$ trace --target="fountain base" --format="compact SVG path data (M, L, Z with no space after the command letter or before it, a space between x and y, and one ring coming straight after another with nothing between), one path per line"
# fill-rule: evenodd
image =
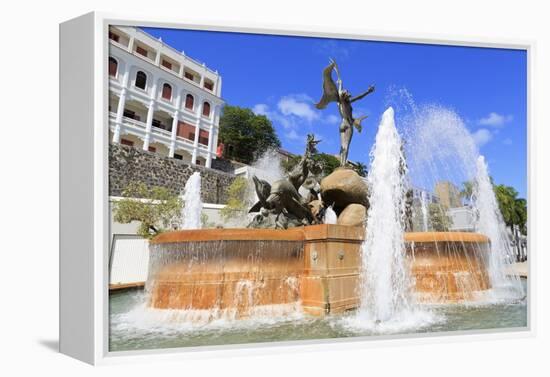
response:
M247 316L252 307L300 303L303 311L316 316L338 313L357 308L360 300L358 293L361 269L361 246L365 237L364 228L325 224L283 230L267 229L217 229L176 231L162 234L151 241L150 274L147 285L150 295L150 306L161 309L236 309L240 316ZM474 300L479 293L491 288L487 271L489 247L488 239L481 234L454 232L406 233L406 255L415 281L414 289L422 302L441 303Z

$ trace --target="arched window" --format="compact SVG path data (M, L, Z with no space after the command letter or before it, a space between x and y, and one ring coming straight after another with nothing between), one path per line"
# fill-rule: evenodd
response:
M135 86L144 90L146 89L147 80L147 76L144 72L140 71L136 72Z
M186 96L185 107L188 109L192 110L194 106L194 98L191 94L187 94Z
M203 107L202 115L206 117L210 117L210 104L208 102L204 102Z
M162 93L162 98L167 100L171 100L172 98L172 88L169 84L165 83L163 84Z
M118 64L117 60L112 57L109 57L109 68L108 66L109 71L109 75L113 77L116 77L117 75Z

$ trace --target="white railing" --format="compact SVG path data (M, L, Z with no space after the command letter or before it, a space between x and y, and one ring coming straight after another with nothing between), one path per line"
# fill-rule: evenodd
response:
M147 56L141 54L136 51L138 50L134 50L130 53L135 56L144 60L156 66L158 66L156 63L156 57L157 55L155 53L155 59L150 58L147 54Z
M146 124L143 122L127 117L123 116L123 123L128 124L134 126L140 127L144 129L146 128Z
M125 45L110 38L109 39L110 43L126 51L129 51L129 44L127 45ZM129 40L128 43L130 42Z
M193 140L190 140L180 136L177 136L176 143L180 145L184 145L193 148L194 142Z
M171 136L171 131L168 131L164 129L154 126L152 128L153 133L165 136Z
M200 68L204 68L208 71L216 76L219 76L218 72L207 66L202 62L196 59L181 53L180 51L162 41L161 40L161 45L168 50L170 50L176 54L179 58L184 60L184 64L187 60L188 61ZM158 42L158 39L154 37L150 34L141 29L136 29L138 33L144 34L149 38L154 40ZM155 48L161 53L162 49Z
M144 139L146 135L146 123L130 118L124 117L122 118L121 131L122 133L127 132L142 139ZM161 142L164 144L170 143L172 135L171 131L152 126L151 133L157 141ZM190 140L178 135L175 141L176 149L182 149L191 153L194 148L194 140ZM112 112L109 112L110 127L114 132L116 117L116 113ZM208 145L206 145L199 143L198 148L202 155L205 153L209 153L208 149Z

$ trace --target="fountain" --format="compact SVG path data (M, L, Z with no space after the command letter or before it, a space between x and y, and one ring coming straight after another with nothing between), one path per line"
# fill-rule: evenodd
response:
M185 187L182 230L163 233L150 241L150 260L146 299L148 310L176 313L187 322L211 323L218 320L245 321L251 318L273 318L295 313L318 317L343 314L356 329L365 324L379 328L379 324L411 321L407 317L426 314L419 309L424 304L454 304L468 302L483 302L498 289L518 292L519 279L505 277L503 270L509 262L509 248L485 163L459 117L447 109L432 106L414 110L409 119L403 119L403 141L397 128L393 108L388 108L382 116L371 154L371 164L366 183L346 162L351 132L342 137L341 166L325 177L319 177L319 168L313 158L318 140L308 134L304 155L296 167L285 176L277 169L271 176L265 172L253 177L257 200L250 211L255 217L246 228L222 229L200 229L200 175L194 172ZM429 187L442 177L456 181L475 178L476 188L472 201L479 216L476 232L434 231L427 197L422 192L420 207L423 232L406 232L410 214L409 180L422 187ZM337 67L333 61L324 72L324 95L317 107L322 108L333 100L343 106L351 99L339 80L337 88L330 76ZM362 118L355 119L350 111L341 113L345 126L360 128ZM372 93L373 87L358 97ZM421 326L413 321L412 328Z
M370 190L366 233L364 227L333 224L322 224L276 229L214 229L174 231L159 235L151 242L150 285L150 306L163 309L210 310L214 313L238 313L239 317L245 316L256 307L290 304L308 314L319 315L339 313L358 308L380 321L388 320L399 310L409 307L413 301L440 303L474 300L491 287L488 271L490 252L488 237L476 233L450 232L427 232L407 233L403 231L405 186L400 168L403 160L401 141L394 124L393 109L384 112L372 155L372 167L368 179ZM355 193L345 191L358 184L351 169L341 168L333 172L340 184L345 175L352 184L338 188L349 202ZM333 212L338 222L347 207L360 205L337 200L326 208ZM333 199L339 195L329 195L333 190L330 175L321 182L321 197ZM245 288L248 293L245 300L242 294ZM340 214L332 210L332 205L339 209ZM292 287L287 284L288 280L296 282Z
M511 244L508 233L499 209L488 171L487 165L483 156L479 156L476 163L477 171L474 187L473 198L478 214L476 225L476 230L481 233L487 235L491 240L493 252L490 257L489 272L492 286L502 295L514 297L524 297L524 292L519 278L516 274L510 276L506 274L511 264L515 260L511 248Z
M421 196L420 201L421 199L420 208L421 206L422 224L422 230L425 232L429 231L428 230L428 203L427 194L423 191L421 191Z
M186 183L182 197L183 204L182 213L182 218L181 229L201 229L201 214L203 205L201 199L201 177L199 172L194 172L190 177Z
M490 241L490 245L478 244L476 248L486 248L490 249L486 258L482 261L477 258L472 262L471 257L463 260L463 263L483 263L483 276L479 274L474 284L463 281L463 277L458 276L457 285L464 293L456 296L460 299L483 301L519 299L525 296L519 276L510 273L509 265L513 262L507 232L498 207L486 164L465 124L455 111L439 105L428 105L417 107L409 93L405 91L406 102L409 110L401 119L404 124L403 131L409 141L406 151L410 179L418 186L427 187L434 187L438 181L455 182L459 184L463 182L470 183L473 189L467 200L469 208L477 217L474 230ZM427 218L426 223L430 226L430 212L422 196L420 209L423 219ZM431 204L445 212L440 203ZM471 236L476 233L466 233ZM403 90L398 94L403 95Z
M239 318L247 316L259 307L287 304L296 304L298 300L297 284L289 284L299 278L303 263L303 241L300 233L286 234L282 242L280 231L266 230L252 232L246 229L218 230L209 229L182 231L164 234L158 237L151 243L150 279L152 283L150 290L150 304L154 309L207 310L211 318Z
M369 200L370 204L366 227L366 239L362 246L362 265L361 308L360 313L374 318L378 321L386 321L393 317L395 313L409 306L409 292L411 283L405 262L404 227L405 205L405 191L404 174L400 171L403 164L402 143L395 127L393 110L391 107L384 112L382 119L371 154L372 159L371 168L368 177L370 192Z

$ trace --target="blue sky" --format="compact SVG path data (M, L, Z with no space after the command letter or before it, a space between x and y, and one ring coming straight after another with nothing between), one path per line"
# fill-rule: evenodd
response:
M312 106L321 96L321 72L331 56L338 62L345 87L355 94L367 89L370 84L375 84L376 92L354 104L354 115L370 115L363 123L363 133L355 133L350 150L350 159L368 164L368 154L373 142L380 117L388 104L387 99L392 88L406 88L412 95L417 105L436 103L453 109L462 117L488 162L494 181L515 187L522 197L526 196L527 55L525 51L515 50L344 40L301 37L271 36L249 34L143 28L149 33L175 48L219 71L223 79L222 96L228 104L252 108L255 112L266 114L272 121L285 149L302 154L306 133L313 132L324 141L318 145L321 151L334 154L339 152L338 113L334 103L321 112Z

